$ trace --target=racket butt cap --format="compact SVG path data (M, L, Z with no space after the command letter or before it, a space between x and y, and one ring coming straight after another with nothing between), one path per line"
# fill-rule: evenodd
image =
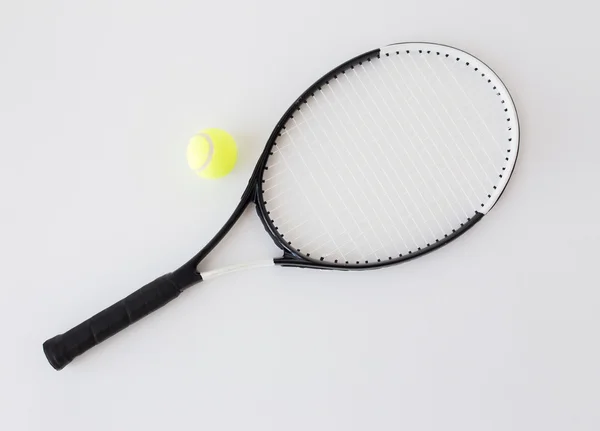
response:
M61 370L73 360L68 358L62 354L58 351L57 347L61 343L56 341L61 337L60 335L50 339L43 343L43 350L46 357L51 366L56 370Z

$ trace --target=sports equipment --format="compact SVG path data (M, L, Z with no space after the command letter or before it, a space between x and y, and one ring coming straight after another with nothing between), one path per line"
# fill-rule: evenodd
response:
M504 191L515 165L519 146L519 129L516 109L507 89L495 73L480 60L458 49L432 43L401 43L373 50L347 61L326 74L297 98L276 125L236 209L213 239L182 267L157 279L78 326L45 342L44 351L52 367L61 369L77 356L167 303L192 285L225 273L251 267L274 265L323 269L352 270L372 269L407 261L436 249L460 236L488 213ZM202 272L197 267L228 232L251 202L255 204L257 212L267 232L284 253L275 259Z
M190 139L187 149L187 158L189 166L200 176L206 178L218 178L226 175L234 168L237 158L237 147L233 137L223 130L212 128L201 131Z

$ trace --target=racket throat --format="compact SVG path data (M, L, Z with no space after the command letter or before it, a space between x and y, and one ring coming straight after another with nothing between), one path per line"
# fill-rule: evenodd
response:
M247 263L237 264L225 266L224 267L211 270L204 271L199 274L203 280L208 280L226 274L228 274L244 270L266 267L275 266L274 260L270 259Z

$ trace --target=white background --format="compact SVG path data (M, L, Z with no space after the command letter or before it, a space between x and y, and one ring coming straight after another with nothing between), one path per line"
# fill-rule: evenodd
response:
M285 1L112 0L96 1L4 0L0 6L0 257L2 272L0 312L0 430L346 430L598 430L600 426L600 324L598 160L599 89L597 40L600 36L593 2L444 0L366 1L321 0ZM433 41L457 46L483 59L498 73L511 91L520 115L522 135L520 157L513 178L501 200L486 218L452 245L416 261L375 272L346 273L270 268L226 276L187 291L178 300L57 372L48 365L40 347L44 340L66 330L159 275L176 268L212 237L234 208L271 129L296 96L322 74L352 56L382 45L402 41ZM199 129L214 126L229 130L239 142L240 161L232 175L214 182L199 179L186 168L186 140ZM207 264L211 267L279 254L250 210L248 215Z

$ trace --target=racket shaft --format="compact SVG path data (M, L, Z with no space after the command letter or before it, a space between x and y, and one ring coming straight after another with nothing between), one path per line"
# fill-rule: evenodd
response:
M174 279L173 275L169 273L151 282L120 301L109 307L65 333L54 337L46 341L43 345L44 352L51 365L58 370L62 369L75 358L143 317L160 308L178 296L183 289L179 285Z

